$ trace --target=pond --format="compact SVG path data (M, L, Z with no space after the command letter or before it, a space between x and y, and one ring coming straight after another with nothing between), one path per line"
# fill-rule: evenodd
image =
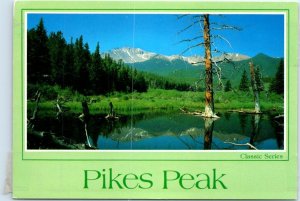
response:
M40 117L35 124L35 130L52 133L59 139L63 139L64 142L72 144L86 144L101 150L247 150L251 149L268 150L279 150L284 149L283 119L276 119L275 115L269 114L258 115L239 113L228 113L230 112L219 113L220 118L214 121L210 119L205 119L201 117L177 112L167 113L168 112L160 113L149 112L135 115L120 116L118 120L107 120L104 114L91 116L86 126L78 117L79 115L71 114L62 116L59 120L53 117ZM38 141L30 135L28 135L28 149L60 149L61 147L55 145L55 143L51 143L44 139Z

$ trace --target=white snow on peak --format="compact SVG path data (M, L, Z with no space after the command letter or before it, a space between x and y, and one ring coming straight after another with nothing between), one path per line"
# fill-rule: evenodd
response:
M108 52L112 58L117 59L122 59L125 63L129 63L142 62L148 60L152 57L156 55L156 53L148 52L143 50L139 48L129 48L126 47L122 48L114 49Z
M171 62L177 60L182 60L187 62L191 64L197 65L201 64L204 60L204 57L198 56L196 55L190 56L172 55L168 56L159 54L152 52L146 51L139 48L122 47L124 48L120 48L114 49L108 52L113 59L117 60L121 59L126 63L130 63L143 62L153 58L154 59L161 59L166 60ZM229 59L233 61L238 61L248 59L251 57L237 53L228 53L213 58L214 61L219 61L224 59L225 58Z

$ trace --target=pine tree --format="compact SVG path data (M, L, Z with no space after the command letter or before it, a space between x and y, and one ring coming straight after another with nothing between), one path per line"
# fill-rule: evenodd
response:
M283 94L284 92L284 61L283 58L280 62L279 66L276 73L275 77L270 86L269 90L270 92L274 92L278 94Z
M225 85L224 91L227 92L232 90L232 86L230 80L227 80L227 81Z
M260 71L260 68L258 67L256 68L255 69L255 76L257 87L259 91L264 91L264 84L262 79L262 75Z
M71 41L69 45L68 43L66 47L65 60L65 66L64 81L64 85L70 87L74 88L73 84L74 80L74 61L75 53L73 40L71 37Z
M104 88L102 83L104 76L105 76L104 71L102 68L102 63L100 53L100 46L98 42L95 51L92 55L91 59L90 74L89 72L91 86L93 91L98 94L104 92Z
M27 70L28 77L28 81L35 83L38 82L47 82L49 81L48 77L50 76L51 68L50 70L49 57L49 50L47 46L48 39L47 34L44 25L42 17L39 23L35 29L32 29L28 31L28 41L27 45L28 57L28 72Z
M79 36L81 37L75 41L75 52L74 57L75 55L74 62L74 80L73 85L75 89L82 93L87 94L90 89L89 82L89 72L90 58L90 54L88 44L83 44L83 36Z
M61 31L60 33L60 31L56 33L51 33L48 40L49 56L51 71L51 79L53 83L58 84L63 87L65 86L64 80L66 71L65 72L66 60L66 42Z
M244 91L249 91L249 81L246 70L244 68L244 71L242 75L239 87L239 90Z

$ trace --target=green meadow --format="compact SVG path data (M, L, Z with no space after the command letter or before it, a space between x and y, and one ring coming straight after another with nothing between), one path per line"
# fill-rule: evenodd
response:
M140 92L125 93L115 92L105 96L104 95L94 96L83 96L77 93L73 94L67 90L61 91L60 96L67 101L62 105L70 111L76 113L80 113L82 110L81 102L85 100L89 103L89 107L91 114L107 113L109 110L109 102L112 102L115 110L117 114L125 114L161 110L169 110L178 111L183 108L189 111L203 111L205 102L204 99L204 92L182 91L158 89L150 89L146 92L138 93ZM254 108L253 94L252 92L232 91L226 92L220 91L216 91L214 95L216 113L219 110L250 110ZM263 112L267 112L272 111L280 113L283 112L283 96L274 93L260 92L260 98L261 108ZM52 100L42 95L39 105L39 110L46 110L49 112L56 112L56 98L52 97ZM35 106L35 101L28 101L28 111L31 111Z

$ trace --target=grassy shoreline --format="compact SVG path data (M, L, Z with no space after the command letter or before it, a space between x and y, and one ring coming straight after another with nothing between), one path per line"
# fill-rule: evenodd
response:
M91 114L107 113L109 110L109 102L111 101L114 105L115 113L122 114L137 113L143 111L149 111L170 110L179 111L180 108L185 108L190 111L199 110L204 110L204 92L182 92L174 90L150 89L148 92L142 93L135 92L127 94L123 93L114 93L109 96L90 96L85 98L94 101L89 106ZM220 110L229 110L252 109L254 108L253 95L251 92L240 92L242 91L234 92L221 92L216 91L214 96L215 102L215 109L217 113ZM265 92L261 92L260 97L261 108L263 112L272 111L282 113L283 111L283 97L276 94L268 94ZM81 101L83 100L83 97L71 96L69 97L64 97L71 100L63 104L64 106L69 108L72 113L81 113L82 111ZM42 97L42 98L39 104L40 111L56 112L55 100L47 100ZM28 112L32 111L35 106L35 102L29 101L27 103Z

